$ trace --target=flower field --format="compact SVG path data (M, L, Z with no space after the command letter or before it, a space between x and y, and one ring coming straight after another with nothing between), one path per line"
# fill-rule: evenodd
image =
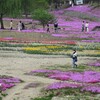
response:
M34 70L27 74L30 75L34 75L44 77L44 76L49 78L51 79L60 80L57 82L53 82L55 83L50 84L41 91L44 91L45 94L47 94L47 96L50 95L57 96L57 95L61 96L72 95L72 94L77 95L80 97L81 95L81 99L84 95L86 96L90 95L95 97L96 95L100 93L100 77L97 76L100 76L100 72L91 70L87 70L87 68L85 68L81 71L83 72L73 71L69 71L66 69L68 71L63 71L55 69L56 70L49 70L49 66L48 69L44 69ZM87 71L84 71L85 70Z
M60 100L65 100L67 96L68 100L99 100L100 94L100 29L98 28L94 31L95 27L100 26L100 15L95 13L92 13L91 9L92 8L87 5L79 6L77 6L50 12L50 13L54 14L57 19L59 26L58 32L55 32L53 25L53 23L50 23L50 33L48 33L46 29L47 28L43 29L39 22L31 19L21 19L7 18L3 18L4 23L6 27L4 30L0 29L0 52L1 50L0 57L1 62L0 65L1 70L0 68L1 73L0 78L0 97L4 97L2 96L7 94L12 96L13 95L14 96L9 99L16 100L27 100L56 100L52 98L58 97L58 100L62 97L66 97L65 98ZM73 50L77 50L78 56L77 68L72 68L71 62L72 58L71 57ZM89 32L83 32L81 31L82 25L82 20L90 22L89 23ZM26 29L24 30L18 31L16 25L17 24L19 20L20 20L25 23L26 27ZM9 24L10 20L13 20L14 27L13 30L9 30ZM13 76L11 75L21 77L24 81L22 85L21 82L20 78L10 77ZM37 28L33 29L32 28L32 20L34 25L35 23ZM17 89L17 86L19 87L17 91L11 88L15 86ZM11 93L10 88L15 92L11 95ZM6 73L3 76L2 73ZM10 98L8 96L7 100ZM19 86L16 84L19 84L20 82ZM35 98L36 96L39 98ZM34 94L34 98L33 97Z
M71 44L73 45L69 44L71 45L42 45L30 47L24 47L23 50L25 53L36 54L60 54L64 55L62 54L71 55L72 50L76 49L78 51L78 55L81 56L92 56L99 57L100 55L100 47L96 46L93 45L89 47L89 44L88 46L84 45L85 46L81 45L77 45Z

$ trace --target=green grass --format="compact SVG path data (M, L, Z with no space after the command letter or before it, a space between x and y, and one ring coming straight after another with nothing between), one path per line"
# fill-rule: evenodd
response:
M73 88L64 88L55 90L43 91L50 95L52 94L54 96L58 96L63 97L67 95L68 95L71 96L69 95L80 96L85 96L83 95L88 96L94 96L94 94L89 92L82 92L81 93L80 88L75 88L77 89Z
M2 100L2 97L0 97L0 100Z
M69 56L70 57L72 50L76 49L78 53L78 56L82 56L93 57L100 57L99 51L100 49L100 45L96 46L92 46L92 44L90 47L85 45L83 46L81 46L79 45L80 46L76 45L78 46L65 45L58 48L49 48L45 46L49 46L48 45L34 45L36 46L32 45L28 45L24 46L22 45L18 45L12 46L14 45L1 44L1 46L0 50L11 51L21 51L28 54L34 54L49 55L62 55ZM22 49L25 47L34 47L32 48L37 47L41 47L41 49L39 50L28 50ZM42 50L42 48L44 46L46 50L47 48L47 51ZM94 52L92 53L94 54L91 53L93 49L94 50L96 51ZM96 53L95 52L98 52L98 54ZM87 51L84 51L85 50Z
M100 50L100 44L98 43L95 43L91 44L84 44L70 45L62 45L64 46L60 45L58 45L63 47L52 49L56 51L56 50L60 50L58 51L63 50L73 49L82 50ZM21 43L17 44L12 44L5 42L0 42L0 47L37 47L48 46L48 44L37 43L23 44L19 44ZM51 43L50 45L52 46ZM83 48L80 48L81 47Z
M31 97L31 100L51 100L53 96L53 95L50 94L50 95L42 97L32 99Z
M67 51L63 52L59 52L57 53L53 52L49 52L41 51L33 50L35 51L23 51L24 53L31 54L35 54L48 55L66 55L67 57L71 55L70 54L66 54ZM84 51L83 54L78 54L78 57L100 57L100 54L84 54ZM89 52L91 52L90 50ZM73 50L73 49L72 48L72 50ZM77 50L77 52L78 52L78 51Z

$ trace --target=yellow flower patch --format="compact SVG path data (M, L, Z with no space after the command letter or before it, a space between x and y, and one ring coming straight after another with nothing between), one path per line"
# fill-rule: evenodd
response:
M23 48L23 50L28 51L38 50L42 50L41 49L40 47L25 47L27 48Z
M68 46L56 45L38 45L40 46L28 47L24 47L23 50L24 51L28 53L32 53L39 54L39 53L44 54L60 54L71 55L73 51L73 48L69 48ZM83 56L81 55L88 56L100 56L100 50L84 50L80 51L77 49L76 49L79 56ZM80 46L80 48L84 48L84 46Z
M25 47L24 46L23 51L28 52L34 52L32 53L37 52L48 53L57 54L61 52L62 53L63 53L67 50L63 48L66 48L67 46L53 45L41 45L39 46L29 47Z

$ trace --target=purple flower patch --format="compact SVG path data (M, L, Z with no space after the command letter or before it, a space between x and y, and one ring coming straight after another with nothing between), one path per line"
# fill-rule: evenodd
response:
M78 88L82 86L80 84L76 84L64 82L56 82L58 83L54 83L50 85L45 89L49 90L56 89L69 88Z
M100 72L90 71L86 71L83 73L78 73L71 76L71 79L74 81L81 82L92 83L96 83L100 82L100 77L97 76L100 76Z
M100 93L100 85L93 86L91 85L92 86L87 86L82 88L81 91L87 91L95 93Z
M14 86L16 85L12 83L7 84L9 83L0 83L0 90L3 91L4 91Z
M64 80L62 81L66 80L69 80L70 77L68 75L60 74L55 74L48 77L51 78L59 80Z
M97 76L100 76L100 72L91 71L79 72L65 72L57 70L44 70L40 69L42 70L37 70L30 72L33 73L42 73L46 74L46 76L50 77L48 78L58 79L56 80L61 80L65 81L66 80L70 80L78 82L92 83L96 83L100 82L100 77Z
M16 85L14 84L16 83L20 83L22 81L20 79L11 77L1 77L0 80L0 90L3 91L4 91Z

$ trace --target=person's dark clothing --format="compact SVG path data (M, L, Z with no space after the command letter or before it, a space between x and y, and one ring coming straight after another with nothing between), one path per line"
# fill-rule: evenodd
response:
M47 32L50 32L49 25L48 23L47 26Z
M55 32L57 32L58 28L58 23L54 23Z
M54 26L56 29L58 27L58 23L55 23Z
M25 28L25 26L23 22L22 24L22 30L26 29Z

